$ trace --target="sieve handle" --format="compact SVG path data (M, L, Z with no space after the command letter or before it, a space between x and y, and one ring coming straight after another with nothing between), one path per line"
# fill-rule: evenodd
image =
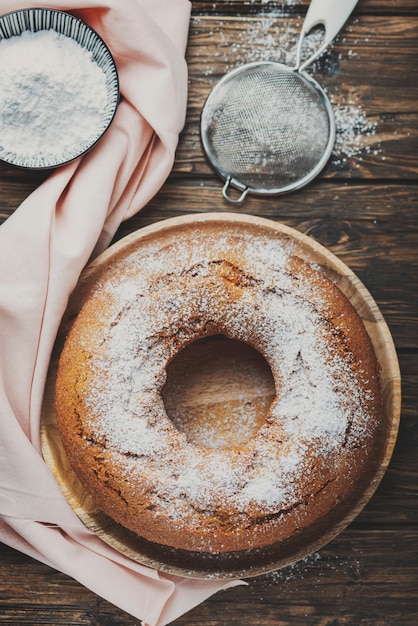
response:
M296 71L302 71L321 55L336 36L344 25L359 0L311 0L302 28L302 31L299 40L297 52ZM321 23L325 28L325 34L323 40L319 49L315 52L305 61L301 64L301 56L303 41L310 30Z
M249 192L249 188L242 185L236 182L236 187L241 191L241 195L237 198L231 197L228 192L231 185L234 182L230 176L226 180L222 190L222 194L225 199L232 203L237 204L243 201L248 193Z

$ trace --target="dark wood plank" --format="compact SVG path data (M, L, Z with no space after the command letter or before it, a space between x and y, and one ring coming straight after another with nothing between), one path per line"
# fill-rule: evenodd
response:
M213 2L206 0L192 0L193 11L202 14L231 14L250 15L277 12L287 14L301 13L303 16L309 5L309 0L271 0L268 2L261 0L230 0L227 2L220 0ZM388 14L393 13L397 15L408 13L418 13L418 7L415 0L388 0L383 3L378 0L360 0L353 13L354 17L359 14L371 12L375 13Z

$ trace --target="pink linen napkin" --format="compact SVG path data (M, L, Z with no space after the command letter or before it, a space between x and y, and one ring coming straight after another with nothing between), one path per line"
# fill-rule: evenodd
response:
M54 340L70 294L88 260L107 246L121 221L138 212L158 190L170 172L186 109L187 71L184 58L190 12L189 0L59 0L49 3L2 0L2 13L35 5L71 11L98 31L110 48L118 67L122 96L114 121L102 140L85 156L55 171L38 189L33 192L0 228L0 540L13 547L71 576L98 594L151 626L164 626L217 591L240 582L199 581L163 574L135 563L104 543L83 525L66 501L41 456L39 431L43 392Z

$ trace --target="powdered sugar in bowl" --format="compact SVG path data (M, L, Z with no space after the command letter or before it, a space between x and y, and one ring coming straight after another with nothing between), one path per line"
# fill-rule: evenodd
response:
M107 46L94 30L81 20L65 12L41 8L34 8L11 12L0 17L0 73L1 79L0 102L0 160L16 166L35 169L57 167L82 155L97 143L109 126L115 114L119 99L119 82L115 63Z

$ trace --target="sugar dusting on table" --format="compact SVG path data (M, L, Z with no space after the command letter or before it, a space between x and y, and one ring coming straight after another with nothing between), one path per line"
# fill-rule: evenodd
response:
M341 557L337 555L328 556L319 552L315 552L283 568L270 572L263 577L266 583L271 586L278 585L281 589L285 589L286 597L293 593L299 593L300 589L298 583L309 579L315 588L324 583L324 577L334 578L336 575L345 576L352 580L353 573L357 573L361 570L362 564L360 560L353 557Z
M216 33L221 42L213 56L225 65L225 72L229 71L243 64L259 61L278 61L291 66L295 65L297 47L302 21L288 18L292 6L296 6L295 0L284 0L280 2L269 0L262 0L260 10L249 19L247 28L235 31L235 41L227 41L222 32L227 25L221 18L217 21L213 20L214 27L210 34ZM359 168L363 155L373 151L374 156L379 153L379 147L373 147L373 139L377 131L377 121L368 115L356 94L346 92L342 84L336 92L328 92L327 94L333 107L336 123L336 140L331 160L334 167L340 167L355 156L356 164ZM316 50L322 37L321 30L311 31L305 39L304 45L305 57ZM321 64L326 67L331 62L332 52L339 37L330 45L321 58ZM205 48L203 47L199 60L204 67L206 62L208 76L212 73L211 58L204 59ZM357 54L352 48L348 53L349 59ZM313 75L316 67L315 62L308 70ZM198 24L201 18L195 17L192 23ZM351 26L349 22L344 29L349 31ZM344 36L340 35L340 40L344 41ZM322 85L327 93L326 87Z

